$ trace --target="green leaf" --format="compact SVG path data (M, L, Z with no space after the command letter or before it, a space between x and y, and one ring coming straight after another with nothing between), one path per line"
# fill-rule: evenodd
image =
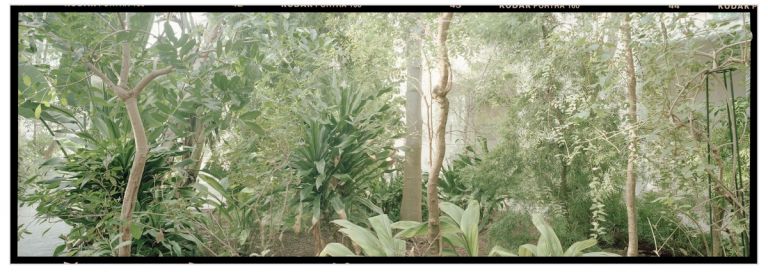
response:
M539 256L537 252L537 246L530 244L525 244L521 246L520 246L518 250L518 255L521 256Z
M64 249L65 249L66 245L67 244L61 244L54 249L53 256L59 256Z
M325 161L323 160L319 160L321 161L316 161L314 162L316 169L320 175L324 176L325 174Z
M512 252L513 251L507 249L500 246L494 246L491 250L489 254L489 256L518 256Z
M260 115L261 114L260 111L254 110L242 114L240 115L240 119L245 120L253 120L257 119Z
M395 244L394 239L391 233L391 221L385 213L380 215L368 218L372 228L376 233L376 235L381 245L387 256L395 256Z
M452 220L458 225L461 223L461 219L463 214L464 214L464 210L452 203L448 202L441 202L439 205L440 210L444 212L449 215Z
M169 22L166 21L164 25L164 29L166 37L171 41L171 43L175 45L177 41L177 38L176 38L172 27Z
M478 236L479 230L480 210L479 203L473 199L469 203L462 217L461 222L461 229L466 241L468 254L471 256L477 256L479 253L479 234Z
M42 105L39 104L35 109L34 114L35 119L40 119L42 112Z
M556 234L552 228L545 222L543 216L540 214L532 214L533 223L541 234L538 241L537 246L536 256L562 256L563 254L562 246Z
M346 220L335 220L331 222L343 227L340 231L348 236L357 244L363 249L364 253L368 256L384 256L387 254L383 250L381 244L375 235L370 231L352 223Z
M403 224L393 225L393 228L398 228L409 226L395 235L396 238L409 238L423 235L427 234L428 228L428 222L424 222L417 225Z
M596 239L592 238L592 239L585 240L577 242L573 244L564 252L563 256L579 256L583 250L585 250L597 244L597 243Z
M136 240L140 239L141 236L143 232L143 225L136 223L131 223L131 234L133 239Z
M350 250L345 246L339 243L330 243L320 252L319 256L357 256Z
M23 75L22 79L25 86L29 87L30 85L31 87L31 78L29 76L25 75Z

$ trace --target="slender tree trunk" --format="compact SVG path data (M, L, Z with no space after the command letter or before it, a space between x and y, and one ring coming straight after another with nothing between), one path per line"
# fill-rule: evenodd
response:
M432 246L432 253L439 255L441 251L442 246L440 238L439 219L440 213L438 205L438 197L437 186L440 172L445 155L445 132L449 110L449 102L447 98L447 94L450 90L449 80L450 66L446 45L448 31L453 15L452 13L442 13L438 19L438 64L440 80L433 89L432 94L433 99L438 103L439 108L438 125L434 133L436 141L434 159L431 163L427 189L428 199L428 236L429 242Z
M712 241L712 251L711 256L717 257L722 255L722 220L724 212L720 204L717 199L710 200L712 208L712 235L711 233Z
M130 46L126 41L121 44L122 52L122 64L117 85L109 79L102 71L93 64L86 61L85 65L91 72L97 76L124 102L129 118L134 137L135 147L135 153L133 162L122 201L121 216L120 215L121 226L120 230L121 234L120 246L118 250L118 256L131 256L131 233L132 213L135 205L142 176L149 152L148 143L145 130L143 126L138 106L138 98L141 93L148 84L158 77L173 72L171 67L155 70L146 75L132 88L127 87L129 83L130 68L132 63L131 59ZM129 27L130 23L127 12L121 19L121 23L124 31L130 31Z
M203 153L205 146L205 139L204 130L205 128L203 122L199 117L195 121L193 134L189 140L191 141L190 146L192 146L193 150L190 156L194 163L187 170L187 178L183 181L186 181L180 186L184 186L193 184L196 182L200 169L202 165L202 159Z
M624 45L626 52L625 56L627 65L627 86L628 116L628 150L629 154L627 162L627 167L625 191L628 225L628 239L627 256L638 256L637 214L636 212L635 199L636 175L635 170L635 160L637 157L637 137L636 126L637 122L636 107L637 102L636 93L636 78L631 45L631 19L629 14L627 14L622 28Z
M121 242L131 242L131 230L130 232L132 214L137 197L138 191L146 162L148 158L148 143L140 115L136 98L132 97L124 101L129 117L134 137L135 145L135 151L133 164L130 173L128 182L123 197L123 202L121 210L121 219L123 222L121 229ZM127 245L119 249L119 256L131 256L131 244Z
M421 110L421 51L422 43L421 36L424 34L418 21L413 30L408 35L406 51L409 62L407 70L406 117L407 133L405 147L405 156L403 194L401 206L401 220L422 221L422 187L421 164L422 123Z

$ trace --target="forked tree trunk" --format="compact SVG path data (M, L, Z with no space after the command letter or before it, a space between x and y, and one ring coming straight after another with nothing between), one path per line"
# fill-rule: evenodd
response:
M631 19L629 14L627 14L622 29L624 46L626 51L625 55L627 67L627 82L628 120L628 155L626 176L625 195L628 224L628 239L627 256L638 256L637 214L636 212L635 199L636 175L635 170L635 160L637 157L637 136L636 127L637 123L636 106L637 101L636 94L636 78L631 45Z
M439 76L439 81L432 91L432 97L438 104L439 108L438 125L434 133L436 141L434 158L431 162L430 170L427 188L428 200L428 237L433 255L439 255L442 248L442 244L440 238L439 219L440 213L438 205L438 195L437 186L440 172L445 155L445 132L449 109L449 102L446 96L450 90L449 80L450 66L446 45L448 31L453 15L452 13L442 13L438 19L438 40L437 45Z
M405 147L405 156L403 189L403 193L401 205L401 220L405 220L422 222L422 186L421 163L422 122L421 111L421 92L419 91L421 87L421 56L422 42L421 38L423 32L418 22L414 26L414 30L408 33L406 49L407 57L409 62L407 70L406 117L407 133ZM418 20L419 16L414 18Z
M123 201L121 211L121 219L122 223L121 232L121 242L131 242L131 225L132 213L135 206L135 200L137 199L138 191L146 162L148 158L149 149L145 131L141 118L136 97L132 97L124 100L129 117L134 137L135 145L135 151L133 164L130 172L129 179L123 197ZM131 244L129 243L119 249L119 256L131 256Z
M121 234L121 238L118 251L118 256L131 256L131 230L132 214L136 201L141 180L149 151L147 138L138 107L138 97L147 85L156 78L162 75L172 72L172 68L168 67L152 71L141 79L133 88L128 88L131 62L130 47L127 41L121 44L122 52L122 64L118 84L113 83L101 70L91 63L87 62L85 64L90 71L97 76L124 102L129 118L134 138L135 146L135 153L133 162L122 201L121 216L120 215L121 226L120 230ZM125 32L130 31L129 27L130 23L127 13L121 20Z

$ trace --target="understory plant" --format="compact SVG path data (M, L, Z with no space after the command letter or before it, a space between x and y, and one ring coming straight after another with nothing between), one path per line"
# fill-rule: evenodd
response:
M45 162L42 167L49 170L49 179L39 178L34 181L31 192L20 197L23 204L37 204L37 217L41 219L59 219L73 228L62 237L65 243L55 248L53 255L75 255L104 256L115 255L119 244L119 209L122 195L128 175L134 152L133 142L114 138L98 141L93 136L90 143L70 154L66 159L54 158ZM182 152L158 147L151 150L147 161L139 190L135 216L131 224L132 246L137 256L183 256L196 254L198 241L192 234L181 231L189 225L189 220L182 214L173 212L195 205L176 196L187 197L192 195L192 188L176 188L174 178L169 176L174 165L168 160L175 156L179 156ZM81 132L80 136L86 136L87 132Z
M315 240L316 253L320 251L324 243L320 233L320 225L327 222L323 219L347 219L354 208L367 207L376 212L382 212L368 200L363 198L363 192L367 185L378 179L390 167L391 141L394 132L388 128L399 123L396 111L389 103L379 103L385 94L391 93L391 88L383 88L376 92L367 91L355 84L337 83L334 76L329 83L325 83L317 94L317 99L307 106L311 110L303 114L303 141L293 154L290 165L296 172L300 179L296 189L297 220L294 227L301 227L301 220L306 210L311 217L310 229Z
M393 230L399 228L412 227L415 222L409 221L404 221L393 223L385 213L380 215L368 218L369 223L374 232L346 220L340 219L332 221L331 222L342 227L339 231L349 237L355 245L359 246L365 256L406 256L406 241L393 234ZM354 252L341 243L330 243L320 252L319 256L357 256Z
M490 252L489 256L535 256L539 257L544 256L621 256L617 254L606 252L592 252L584 253L583 251L597 245L597 240L592 238L574 243L564 251L559 239L550 225L545 222L542 214L532 214L532 220L538 231L540 232L540 236L536 245L530 244L524 244L518 248L517 254L510 250L496 245Z

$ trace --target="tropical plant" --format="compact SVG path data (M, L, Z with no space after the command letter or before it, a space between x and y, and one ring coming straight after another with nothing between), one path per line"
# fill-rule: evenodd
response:
M54 158L43 163L41 167L49 170L49 174L55 177L47 179L38 177L33 184L32 192L21 197L21 201L26 204L37 204L37 215L41 218L59 218L72 227L69 233L64 236L66 242L55 249L54 255L91 255L98 256L115 254L114 250L120 245L118 241L119 235L114 233L119 227L118 209L130 168L134 150L132 142L112 138L100 142L96 142L69 155L68 159ZM144 256L178 256L195 254L197 240L189 233L180 232L181 228L189 224L188 220L180 214L176 215L170 212L195 204L186 201L174 200L176 195L190 197L191 188L174 188L174 179L167 177L173 168L179 167L169 163L168 159L180 155L181 151L173 151L161 148L154 148L149 155L139 190L136 216L132 222L132 242L135 255Z
M583 253L583 251L597 245L597 240L592 238L574 243L564 251L560 241L551 226L547 224L541 214L532 214L532 220L540 234L537 245L529 244L525 244L519 247L517 254L505 248L496 245L490 252L489 256L535 256L539 257L544 256L621 256L617 254L605 252L593 252Z
M291 160L291 165L301 179L297 187L297 197L299 219L306 206L311 213L311 228L316 241L316 250L320 252L322 245L318 226L326 219L335 215L342 219L347 219L353 204L362 204L380 213L378 208L362 197L362 189L386 171L390 163L387 158L390 156L392 131L387 128L398 123L397 115L389 104L377 105L376 100L391 91L391 88L384 88L375 93L359 90L355 84L337 83L334 75L330 82L320 90L318 100L307 106L315 111L302 115L305 124L303 142L295 151Z
M380 215L368 218L370 225L374 232L343 219L335 220L331 222L342 227L339 231L349 237L355 245L359 246L365 256L406 256L406 242L393 234L392 229L412 227L417 222L408 221L404 221L393 223L385 213ZM319 256L357 256L355 253L344 245L339 243L330 243L320 252Z
M443 249L443 254L457 254L459 248L465 250L469 256L478 256L479 252L479 223L480 211L479 204L476 200L471 200L466 209L462 209L458 206L449 202L441 202L439 205L440 210L447 215L441 215L439 219L440 223L441 236L451 245L452 249L450 252ZM428 222L400 221L394 228L404 229L395 236L399 238L408 238L426 235L428 231Z
M272 241L272 230L268 226L274 216L280 218L282 214L270 210L273 197L277 196L280 192L264 192L239 184L233 183L226 177L220 179L206 172L200 172L200 177L208 186L201 183L193 185L198 191L205 205L209 207L203 214L196 215L194 224L190 228L190 232L194 230L199 239L208 242L200 248L202 252L214 256L247 256L255 254L267 254Z

